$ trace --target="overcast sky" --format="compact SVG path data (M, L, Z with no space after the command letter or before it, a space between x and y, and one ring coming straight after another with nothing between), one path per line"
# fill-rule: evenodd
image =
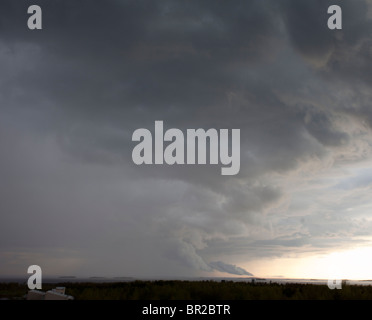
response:
M312 257L370 245L372 230L372 105L372 1L282 0L209 1L39 0L35 1L1 0L0 5L0 275L25 275L29 265L38 264L49 275L104 276L138 276L142 277L240 275L302 277L318 276ZM222 176L217 165L135 165L132 160L132 132L138 128L154 130L154 120L163 120L165 128L241 129L241 167L238 176ZM27 7L32 4L39 4L43 13L43 30L27 29ZM329 30L327 8L332 4L340 4L343 14L343 30Z

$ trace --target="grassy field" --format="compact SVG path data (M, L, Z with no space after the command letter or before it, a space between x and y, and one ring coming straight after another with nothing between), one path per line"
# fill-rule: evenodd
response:
M247 300L351 300L372 299L372 286L348 285L343 285L342 290L330 290L326 285L304 284L269 284L261 283L257 284L242 282L191 281L132 281L134 282L108 283L70 283L48 284L44 283L42 290L46 291L57 286L62 286L66 287L66 294L71 295L77 300L116 300L120 299L129 300ZM0 298L18 299L23 297L28 291L26 284L10 283L0 283Z

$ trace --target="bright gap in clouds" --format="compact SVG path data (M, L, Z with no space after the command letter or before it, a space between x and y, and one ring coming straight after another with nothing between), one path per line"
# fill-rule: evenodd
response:
M275 277L279 276L284 278L303 279L339 279L362 280L367 280L372 279L372 246L361 247L345 250L336 251L326 254L319 254L305 257L287 258L280 258L269 261L262 260L251 265L243 265L252 271L254 275L264 277Z
M360 247L354 249L343 251L335 252L328 255L324 257L320 263L324 266L324 270L327 275L327 278L332 279L344 279L363 280L372 279L372 247Z

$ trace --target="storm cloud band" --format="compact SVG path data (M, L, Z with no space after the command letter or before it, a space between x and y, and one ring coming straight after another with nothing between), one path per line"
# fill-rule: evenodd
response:
M55 274L77 273L82 275L103 272L110 275L197 275L214 271L242 275L257 274L253 262L259 259L320 252L367 242L371 227L368 213L369 201L372 112L370 107L372 25L369 0L342 1L300 0L273 1L138 1L36 1L43 10L43 29L30 31L27 27L29 1L5 1L0 2L0 151L0 261L3 274L22 273L26 265L43 264L46 273ZM152 127L156 119L163 119L169 126L184 130L192 128L237 128L241 130L241 162L239 175L222 176L211 166L153 168L134 165L130 156L134 145L130 138L135 129ZM331 3L343 7L343 30L327 29L327 8Z

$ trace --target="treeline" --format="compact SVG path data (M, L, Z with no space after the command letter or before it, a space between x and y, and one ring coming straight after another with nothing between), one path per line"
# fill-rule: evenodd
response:
M71 295L77 300L320 300L335 300L372 299L372 286L348 285L343 285L341 290L331 290L325 285L303 284L290 284L233 282L231 281L222 282L210 281L134 281L132 282L110 283L73 283L43 284L42 290L46 291L57 286L62 286L66 287L66 294ZM27 284L8 283L0 283L0 298L20 299L28 292Z

